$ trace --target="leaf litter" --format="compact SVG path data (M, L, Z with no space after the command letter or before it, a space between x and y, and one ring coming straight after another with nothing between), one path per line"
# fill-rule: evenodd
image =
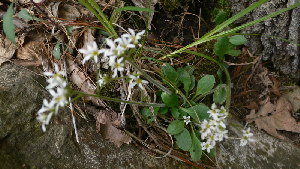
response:
M261 103L261 106L257 112L255 110L251 110L251 113L245 118L249 122L255 122L258 129L262 129L271 135L280 139L288 139L277 131L286 131L296 133L300 133L300 123L293 117L293 113L299 110L300 106L300 97L299 93L300 89L298 87L296 90L286 93L275 102L273 103L268 99L267 99Z

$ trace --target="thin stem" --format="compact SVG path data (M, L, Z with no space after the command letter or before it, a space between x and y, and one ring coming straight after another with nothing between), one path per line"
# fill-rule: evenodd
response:
M74 93L82 96L90 96L99 98L104 100L117 102L131 104L139 105L144 106L161 107L165 107L165 104L155 103L148 103L142 102L130 101L119 99L109 97L105 96L103 96L95 94L90 94L77 91L74 91Z
M173 93L169 90L169 89L165 87L157 81L151 77L138 66L134 61L129 58L125 59L136 69L149 81L159 88L160 89L164 91L169 94Z

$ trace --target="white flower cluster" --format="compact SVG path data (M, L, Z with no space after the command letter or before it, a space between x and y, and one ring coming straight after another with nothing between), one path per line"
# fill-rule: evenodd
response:
M79 49L79 53L80 52L85 55L85 56L82 62L84 63L92 58L95 62L98 62L98 57L101 53L102 55L101 59L100 61L104 64L108 64L108 66L112 68L111 69L113 73L112 78L114 78L118 76L118 72L122 72L124 71L125 61L124 56L123 56L126 51L131 48L135 48L138 44L138 42L142 37L145 31L142 31L138 33L135 33L133 29L128 29L129 33L128 33L121 35L121 37L114 40L108 38L106 39L106 43L109 48L106 48L98 49L96 42L93 42L89 45L87 45L87 49ZM132 80L131 86L130 87L137 85L142 88L142 83L148 83L144 80L140 80L139 76L129 76ZM100 76L99 74L100 79L99 79L98 83L100 86L104 85L106 81L101 74Z
M205 120L201 123L201 130L200 128L201 138L202 140L206 140L206 142L201 142L202 150L206 150L208 152L215 146L217 141L222 141L223 139L229 137L227 136L228 130L227 131L226 128L225 121L228 115L228 113L224 107L222 106L219 110L217 107L215 103L213 103L210 110L207 112L211 118L209 121Z
M50 77L47 81L48 82L48 86L46 88L52 96L52 100L49 102L48 100L44 99L42 108L38 111L38 115L37 119L42 123L42 129L45 133L46 129L46 125L48 125L53 115L58 113L59 107L63 107L68 103L66 95L67 94L67 90L66 89L67 83L65 79L66 73L63 71L59 71L58 65L54 63L54 72L45 72L44 75Z
M253 135L254 134L250 132L250 128L246 129L248 130L242 130L243 135L240 142L240 146L244 146L249 142L254 142L254 139L252 139Z

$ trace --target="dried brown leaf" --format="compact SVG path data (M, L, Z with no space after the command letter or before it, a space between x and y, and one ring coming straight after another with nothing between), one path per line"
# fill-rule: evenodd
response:
M78 65L71 56L67 56L66 61L68 66L67 71L70 75L70 80L82 91L89 94L95 94L96 90L96 86L90 78L80 69ZM107 107L105 103L101 100L95 97L92 97L88 96L90 97L85 97L86 99L91 101L96 105L104 107Z
M1 65L1 64L11 59L13 56L17 48L18 47L9 40L3 37L4 36L0 34L0 67Z
M247 120L250 121L255 121L255 123L259 129L263 129L264 130L271 135L280 139L285 139L285 137L278 133L278 130L283 130L291 132L300 133L300 123L297 122L291 115L293 108L291 104L286 98L282 97L277 100L276 106L268 101L262 106L258 112L258 113L251 112L251 114L247 116Z
M272 82L273 82L272 86L272 90L271 90L275 95L280 96L281 96L281 93L279 87L280 89L280 81L274 77L271 77Z
M118 147L125 143L128 144L132 141L132 138L127 135L126 133L115 127L111 125L102 125L101 128L100 132L102 136L106 139L108 139L112 142Z
M46 54L46 50L47 50L45 46L42 42L38 41L31 41L27 43L21 47L23 48L18 49L17 53L17 57L18 59L29 60L42 60L42 56Z
M121 121L118 119L120 119L116 112L106 110L102 110L96 113L96 127L97 131L101 133L101 134L105 139L109 139L112 142L118 147L125 143L128 144L131 142L131 137L127 136L124 132L117 128L118 127L120 127Z
M100 130L102 124L107 124L112 125L116 127L120 127L120 123L121 123L120 119L117 113L113 111L109 110L101 110L95 114L96 124L97 131L101 131Z

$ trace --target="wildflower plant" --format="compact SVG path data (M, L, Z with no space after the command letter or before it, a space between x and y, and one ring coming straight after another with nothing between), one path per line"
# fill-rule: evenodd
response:
M48 77L47 81L48 85L46 88L53 98L49 100L43 100L43 105L39 111L37 119L42 123L42 130L46 132L46 127L50 122L53 116L59 114L59 109L71 103L73 98L78 98L84 96L93 96L104 100L120 102L139 105L144 107L141 112L147 124L156 122L156 116L163 115L170 115L165 131L174 138L177 147L189 153L193 161L197 161L201 159L203 151L210 153L214 151L216 144L229 137L227 129L231 94L231 82L229 73L227 69L228 65L223 62L225 55L230 55L235 56L239 55L240 51L236 50L236 46L241 45L246 43L245 38L235 32L242 29L268 19L281 13L299 6L300 4L292 5L273 14L268 15L246 24L230 29L228 26L235 21L253 10L265 2L267 0L260 0L236 15L219 24L215 28L199 39L191 44L177 50L162 57L162 59L176 56L181 53L186 53L205 58L219 66L219 79L215 79L215 75L204 75L200 78L194 76L194 68L190 64L184 67L176 68L167 63L162 64L160 78L162 79L157 80L146 73L135 61L134 54L137 48L143 47L140 43L147 31L135 31L129 28L127 32L119 36L115 30L113 24L108 20L95 0L79 0L80 3L86 7L97 17L104 27L110 38L106 38L103 44L104 48L98 48L99 45L95 42L88 42L87 47L77 50L83 55L82 64L89 62L108 68L104 75L99 69L97 76L97 84L100 90L97 94L88 94L76 91L68 87L66 78L67 76L65 71L59 70L58 65L54 64L54 72L45 72L44 75ZM158 100L159 103L151 103L120 99L101 96L101 89L106 85L117 80L123 80L128 83L129 88L145 91L147 86L156 87L159 94L154 100ZM217 41L214 46L214 53L218 58L216 59L199 52L188 50L192 47L216 39ZM254 141L253 136L249 128L246 130L242 130L242 138L240 138L240 146L244 146L249 142ZM201 99L209 96L213 99L208 103L210 107L200 101ZM125 71L130 73L125 75ZM226 82L222 81L226 78Z

